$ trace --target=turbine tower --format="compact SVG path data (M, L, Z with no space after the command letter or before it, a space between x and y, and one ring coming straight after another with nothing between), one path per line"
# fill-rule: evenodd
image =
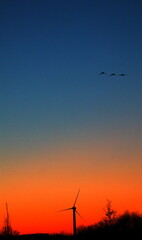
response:
M81 189L79 189L76 197L73 205L71 208L64 209L58 212L60 212L70 210L74 211L73 212L73 235L76 236L76 213L82 218L81 216L76 209L76 204L80 190Z

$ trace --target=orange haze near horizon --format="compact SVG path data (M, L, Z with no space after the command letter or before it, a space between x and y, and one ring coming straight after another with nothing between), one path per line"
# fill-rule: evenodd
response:
M84 143L78 144L67 144L50 149L46 148L39 152L33 153L23 153L1 156L6 162L10 157L11 163L6 166L1 164L1 215L0 227L2 227L5 214L5 203L8 202L10 218L12 227L17 230L22 234L27 233L39 233L72 232L72 211L58 212L58 211L72 206L78 190L80 187L80 192L76 206L78 211L85 220L85 222L77 216L77 226L92 224L102 219L107 198L112 201L112 207L120 214L126 210L133 211L142 212L142 199L141 186L142 182L141 171L142 164L141 162L142 152L140 148L130 147L130 145L117 144L111 141L104 141L104 142L88 144Z

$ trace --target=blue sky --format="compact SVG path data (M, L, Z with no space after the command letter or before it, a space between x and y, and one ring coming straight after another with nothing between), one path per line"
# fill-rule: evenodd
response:
M1 0L0 7L0 29L1 33L0 44L0 76L1 82L0 95L1 115L0 119L1 151L7 151L31 147L40 147L46 142L66 141L71 138L81 138L84 133L84 136L92 134L96 139L106 133L131 136L139 142L141 138L142 104L142 82L141 78L142 60L142 35L141 31L142 25L142 3L138 0L107 0L109 1L101 0L71 0L67 1L63 0L54 0L50 1L46 0L26 0L22 1L14 0ZM121 73L127 73L126 77L121 77L115 76L113 77L97 75L101 71Z
M79 212L87 220L85 224L92 224L104 213L102 209L108 199L112 200L119 214L126 209L138 212L142 211L141 205L142 199L141 193L142 178L141 174L142 164L142 35L142 0L0 0L0 131L0 184L1 194L2 218L5 219L5 202L8 202L9 210L13 228L23 233L36 232L59 232L67 230L71 232L70 215L58 217L54 212L69 206L80 187L81 191L78 202ZM124 77L116 76L110 77L109 73L127 73ZM108 72L107 76L98 74L103 71Z

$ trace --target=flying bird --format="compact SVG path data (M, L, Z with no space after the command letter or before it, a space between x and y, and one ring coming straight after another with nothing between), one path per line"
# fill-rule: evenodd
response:
M114 73L112 73L108 76L115 76L117 74Z
M125 76L127 74L124 73L120 73L122 74L118 74L118 76Z
M114 73L109 74L110 78L112 76L117 76L115 75L121 76L122 76L122 77L126 75L126 73L122 73L118 74ZM105 72L100 72L99 75L107 75L107 73Z
M100 72L99 75L101 75L108 74L106 72Z

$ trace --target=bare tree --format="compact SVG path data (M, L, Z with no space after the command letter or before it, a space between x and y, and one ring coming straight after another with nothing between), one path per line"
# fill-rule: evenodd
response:
M106 224L111 224L115 223L118 218L117 212L112 208L112 202L109 200L107 200L106 207L104 210L105 212L105 216L103 220Z
M6 202L6 217L4 221L4 226L2 227L1 234L7 236L13 235L17 235L20 233L17 231L13 230L11 225L10 220L8 208L8 204Z

